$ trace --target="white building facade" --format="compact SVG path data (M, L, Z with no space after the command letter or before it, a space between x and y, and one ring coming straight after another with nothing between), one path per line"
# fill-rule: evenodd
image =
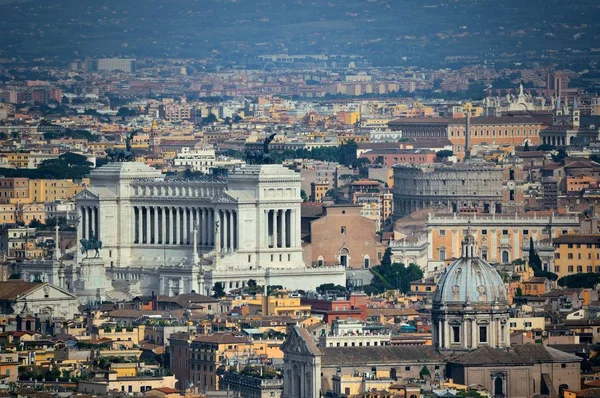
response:
M215 168L216 157L214 149L205 148L199 149L192 149L184 147L173 160L175 167L182 168L188 168L194 171L199 171L205 174L209 173L211 168Z
M340 284L345 284L345 274L343 268L306 268L303 261L300 234L300 175L280 165L245 165L231 172L226 179L184 180L166 180L160 172L142 163L128 162L117 162L108 164L91 172L91 185L76 196L77 211L79 216L78 240L96 237L104 243L101 253L112 281L123 281L131 294L158 292L162 294L172 294L196 292L208 295L216 282L221 282L227 290L244 286L248 279L253 279L260 283L279 284L291 289L309 289L330 281ZM82 255L77 251L76 264L80 263Z

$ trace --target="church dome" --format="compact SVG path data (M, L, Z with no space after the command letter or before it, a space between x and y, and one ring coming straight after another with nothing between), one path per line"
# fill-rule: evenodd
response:
M441 304L448 303L501 303L506 304L508 295L503 280L497 271L488 263L482 259L476 256L475 242L472 235L468 234L463 242L462 257L449 265L437 283L432 302Z

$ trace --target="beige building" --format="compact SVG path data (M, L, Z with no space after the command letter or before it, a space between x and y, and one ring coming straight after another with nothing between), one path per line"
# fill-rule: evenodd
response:
M428 257L430 261L441 262L451 258L459 258L461 251L460 243L463 239L465 231L470 227L478 243L478 255L488 262L506 264L518 259L527 258L530 245L530 239L533 238L535 247L542 260L544 269L551 271L554 254L554 249L549 242L564 234L571 234L578 231L580 225L577 215L498 214L478 215L430 215L426 223L429 245Z
M89 394L94 394L100 396L107 396L109 392L114 391L131 394L144 392L159 388L175 388L175 376L129 376L119 377L117 371L107 371L103 373L96 373L88 380L80 380L78 383L78 392Z
M32 180L29 180L29 196L32 202L36 202L40 203L47 202L52 202L63 199L72 199L75 195L83 190L85 185L84 183L78 183L68 179L54 180L56 179L36 179Z

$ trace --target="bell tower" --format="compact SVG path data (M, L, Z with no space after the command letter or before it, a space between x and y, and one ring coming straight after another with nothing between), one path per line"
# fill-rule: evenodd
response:
M152 127L150 137L150 141L151 148L153 153L156 154L160 153L160 140L161 142L160 136L158 131L158 127L156 119L154 119L152 125Z

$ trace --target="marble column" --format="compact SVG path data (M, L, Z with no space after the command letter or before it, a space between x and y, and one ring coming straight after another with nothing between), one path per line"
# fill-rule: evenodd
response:
M229 238L230 242L229 251L233 252L235 248L234 241L234 236L235 232L234 223L235 213L233 210L229 210L231 211L228 211L229 215L229 229L230 233Z
M163 207L162 211L163 213L163 244L169 244L170 242L170 232L169 228L171 227L170 216L170 209L167 207Z
M81 231L81 235L82 239L87 239L87 229L86 231L87 225L87 217L85 209L86 208L82 206L79 210L80 212L81 222L79 228Z
M276 248L277 246L277 222L276 224L277 218L277 211L275 210L271 210L272 217L271 221L272 231L271 240L271 244L272 248Z
M201 245L204 246L208 245L208 226L207 228L208 220L208 209L204 208L201 208Z
M132 216L130 219L132 220L131 237L132 235L131 242L136 243L138 243L137 231L138 215L137 209L136 205L131 207Z
M177 212L177 208L172 206L171 211L171 221L172 219L171 227L172 237L171 244L175 245L176 244L178 243L178 236L177 229L179 225Z
M188 213L188 208L183 206L182 211L183 216L182 218L183 222L182 235L182 244L187 245L188 243L188 224L189 220Z
M221 210L221 216L223 221L222 240L222 250L226 253L229 249L229 243L228 239L229 235L229 223L228 210Z
M145 243L145 209L142 205L138 208L139 212L139 244L141 244Z
M88 226L88 235L91 239L94 233L94 229L93 228L94 222L91 209L91 206L87 206L88 216L88 221L89 219Z
M94 206L93 208L95 224L95 234L97 239L101 241L100 228L99 209L99 207L98 206Z
M287 219L287 215L288 211L286 210L282 210L282 229L281 227L282 233L282 237L281 239L282 243L282 247L286 248L287 246L288 248L287 240L288 242L288 237L287 224L288 226Z
M160 207L160 217L159 236L159 243L164 245L165 243L165 238L166 226L165 222L166 220L165 213L165 209L164 207Z
M264 239L264 243L263 247L267 248L269 245L269 210L264 210L263 213L263 217L264 217L261 224L265 232L264 233L262 239Z
M477 324L475 319L474 318L471 322L472 342L471 348L474 349L476 349L478 345L477 332Z
M213 227L214 229L214 216L213 209L208 207L207 212L207 228L206 241L209 246L214 244L213 240L214 236Z
M146 206L146 244L151 244L152 242L152 226L151 217L152 219L151 212L151 208L148 206Z
M159 222L158 207L154 206L152 207L153 211L154 230L154 234L152 242L154 244L158 244L159 242Z

